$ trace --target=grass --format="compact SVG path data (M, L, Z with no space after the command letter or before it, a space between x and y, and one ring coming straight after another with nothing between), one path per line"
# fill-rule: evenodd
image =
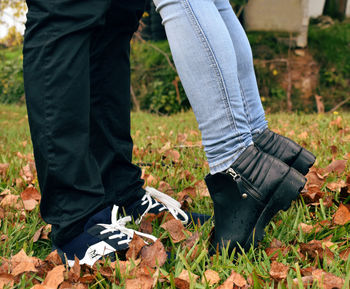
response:
M252 288L292 288L293 279L300 277L300 271L306 268L315 267L349 280L350 276L350 257L345 261L340 258L339 253L350 246L350 222L343 226L331 226L318 232L305 233L299 228L299 223L315 224L323 220L331 220L338 206L336 202L329 208L322 205L316 206L307 205L300 197L287 212L280 212L266 228L266 236L258 248L237 256L230 255L226 252L211 257L207 254L209 234L212 227L210 222L199 228L189 228L192 232L197 230L203 234L197 243L198 252L193 259L183 251L181 244L173 244L169 238L165 238L168 233L159 227L154 229L153 235L164 238L163 243L173 256L161 268L160 272L171 277L169 283L157 283L155 288L174 288L174 280L184 268L201 277L208 268L219 273L222 283L234 270L255 284ZM203 148L197 145L200 138L193 112L188 112L166 117L142 113L132 113L132 133L135 145L134 162L141 164L146 173L154 176L158 182L163 181L169 183L176 193L203 179L208 172L208 168ZM343 159L350 151L350 113L340 112L332 115L276 114L268 116L270 128L292 138L303 145L317 155L316 167L324 168L334 159ZM10 165L7 173L0 178L0 193L8 188L13 194L20 194L24 189L17 180L21 177L21 170L29 161L18 154L31 156L32 151L25 107L0 104L0 163L6 163ZM15 210L11 210L12 214L1 220L0 257L10 258L23 248L28 255L45 258L52 248L49 241L43 240L33 243L32 238L34 234L44 223L39 216L38 206L33 212L26 212L25 217ZM331 248L335 258L330 262L321 259L303 258L300 253L300 244L314 240L322 240L328 236L334 244ZM290 267L285 282L276 282L269 274L272 262L265 249L271 246L273 239L277 239L290 249L286 255L278 254L277 261ZM118 286L99 274L89 288L124 288L126 276L121 276L117 269L114 276L120 281ZM197 197L190 206L193 211L212 214L212 204L209 197ZM158 151L167 144L173 149L177 150L180 154L179 162L172 163ZM32 288L33 279L42 280L38 277L26 278L22 276L12 288ZM347 171L339 177L329 174L326 183L346 178L350 171L348 166ZM215 288L198 280L191 283L190 288ZM194 177L192 181L180 176L187 170ZM179 137L187 138L187 146L180 146ZM333 195L334 200L339 200L339 192ZM322 288L315 283L309 288ZM302 288L300 282L297 287Z

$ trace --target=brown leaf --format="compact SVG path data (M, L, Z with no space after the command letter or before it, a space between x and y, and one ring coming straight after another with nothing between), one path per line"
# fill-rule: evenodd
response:
M146 245L142 238L140 237L136 234L135 233L132 240L129 244L129 248L126 254L126 258L129 259L137 259L138 256L142 248Z
M79 259L75 256L75 261L73 267L70 268L68 275L68 280L71 282L77 283L80 277L81 273L81 267L79 263Z
M0 176L3 178L5 178L7 172L9 167L9 164L7 163L1 163L0 166Z
M33 200L40 201L41 197L41 195L37 189L32 186L28 186L21 194L22 201L23 200Z
M204 180L200 180L202 181L197 181L194 185L196 189L196 194L200 196L201 197L210 197L210 195L207 187Z
M339 255L341 259L345 261L349 258L350 252L350 248L348 248L346 249L341 252L340 253Z
M34 161L29 161L28 164L21 169L20 172L21 177L23 178L25 182L29 184L32 183L35 178L36 174L35 164Z
M151 221L148 220L150 219L142 218L140 225L140 231L147 234L152 234L153 230L152 224Z
M161 229L162 228L170 233L170 235L174 243L178 243L186 239L186 235L185 235L184 231L186 231L181 221L176 219L173 219L161 225Z
M196 281L199 277L199 276L191 272L184 269L183 269L177 278L187 281L190 285L192 279L192 282Z
M188 181L192 182L196 179L195 178L188 170L183 170L185 171L182 171L179 178L182 179L184 179Z
M336 276L333 274L325 272L324 271L320 269L317 269L312 272L313 279L316 280L317 280L321 287L325 289L335 289L339 288L340 289L343 287L344 283L344 279L341 278Z
M345 205L341 203L338 209L334 215L333 218L333 223L337 225L344 225L348 222L350 221L350 206L349 204Z
M3 288L4 286L8 286L12 287L14 284L14 278L11 274L1 273L0 276L0 288Z
M180 153L178 151L169 149L170 150L165 151L163 155L168 159L176 163L179 162L180 157Z
M195 232L190 236L182 243L183 247L192 248L200 237L200 235L198 231Z
M313 259L315 259L319 257L321 261L326 257L328 263L332 262L333 258L334 260L334 255L327 246L323 246L322 242L318 240L313 240L306 244L300 244L300 249L301 253L306 254Z
M346 181L339 179L341 180L335 181L337 182L332 182L327 184L327 188L332 191L339 192L340 192L341 189L346 187L347 186L345 182Z
M10 194L6 195L2 201L1 200L0 206L4 208L9 208L7 207L16 208L20 208L20 204L18 202L19 196L17 195Z
M24 208L26 211L30 211L34 210L37 205L38 205L38 202L35 200L24 200L23 203Z
M56 267L55 267L50 271L48 273L43 283L43 285L44 285L50 288L58 288L58 287L64 280L64 273L65 269L64 265L60 265Z
M282 247L278 248L268 247L270 248L266 248L265 251L267 255L268 256L269 256L272 261L277 259L280 253L282 256L286 256L289 253L290 249L290 247Z
M185 280L179 278L175 278L174 280L175 286L177 289L188 289L190 288L190 284Z
M33 236L32 241L33 243L37 242L40 238L42 232L45 226L40 227L38 230L37 230Z
M140 276L139 276L135 279L127 279L125 283L125 289L151 289L153 286L153 279L151 276L147 275L142 275Z
M216 288L219 289L233 289L234 284L235 285L238 287L244 287L248 285L247 282L244 277L237 273L233 270L230 275L223 284Z
M311 168L309 172L306 176L307 180L307 187L311 186L315 186L320 187L322 186L325 180L323 176L320 174L318 172L316 168Z
M279 281L287 278L287 275L289 270L289 266L283 264L275 261L273 261L271 265L270 272L270 276L276 280L278 280Z
M336 172L339 175L343 173L346 167L347 160L336 160L331 163L331 164L327 166L326 171L330 173L332 172Z
M11 258L12 271L11 272L13 276L16 276L25 272L37 272L37 270L35 267L35 258L31 257L28 257L23 249Z
M218 284L216 283L220 282L220 279L219 275L216 271L209 269L205 271L203 277L202 276L202 281L203 283L206 282L210 285Z
M150 186L154 186L158 183L157 179L153 176L149 174L144 174L143 178L145 181L146 185Z
M164 181L160 181L159 183L158 190L169 195L175 194L174 193L174 191L170 185Z
M309 225L304 223L300 223L299 226L299 227L302 231L303 232L307 234L312 232L314 228L312 225Z
M62 265L62 260L59 255L57 251L58 250L56 250L52 252L46 257L45 261L49 262L50 263L51 263L56 266L58 265Z
M159 239L156 242L149 246L144 246L141 251L141 256L142 262L146 265L150 267L162 266L165 262L167 259L167 255L163 245Z

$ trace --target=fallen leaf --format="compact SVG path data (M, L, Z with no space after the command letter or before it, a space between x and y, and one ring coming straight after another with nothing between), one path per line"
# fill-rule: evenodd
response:
M41 197L41 195L38 190L34 187L32 186L28 186L21 194L21 195L22 200L33 200L40 201Z
M219 289L233 289L233 285L235 285L238 287L244 287L248 285L247 282L244 277L237 273L233 270L231 273L231 275L227 278L223 284L216 288Z
M343 288L344 282L345 282L343 278L338 277L333 274L325 272L324 271L320 269L317 269L312 272L313 279L318 281L318 284L324 289L339 289Z
M275 261L273 261L271 265L270 272L270 276L276 280L278 280L279 281L287 278L287 275L289 270L289 266L283 264Z
M186 235L185 235L184 231L186 231L181 221L176 219L172 219L174 220L170 220L165 223L161 225L161 229L162 228L168 232L169 232L172 239L174 243L178 243L186 239ZM189 233L189 231L187 235L191 234Z
M315 260L318 256L322 262L323 258L327 258L327 262L330 263L334 259L334 255L332 251L327 247L323 245L321 241L317 240L313 240L306 244L302 243L300 245L300 249L301 253L306 254L311 258Z
M190 283L189 285L188 281L178 278L174 278L175 287L178 289L189 289L190 287Z
M3 178L5 178L7 172L9 167L9 164L7 163L1 163L0 166L0 176Z
M64 275L65 267L64 265L60 265L56 267L55 267L50 271L48 273L43 283L43 285L44 285L50 288L56 289L64 280Z
M220 280L219 274L216 271L209 269L205 271L203 277L202 276L202 281L203 283L207 282L209 285L213 285L218 283Z
M19 208L21 207L19 203L18 202L19 196L17 195L9 194L4 197L4 199L0 202L0 206L4 208L9 208L7 207L16 208L20 209Z
M31 211L35 209L35 208L38 204L39 203L35 200L23 200L23 205L25 210L27 211Z
M299 226L299 227L303 232L307 234L312 232L314 228L312 225L309 225L304 223L300 223Z
M125 289L151 289L153 286L153 279L151 276L147 275L142 275L134 279L127 279L125 283Z
M207 187L204 180L200 180L202 181L197 181L194 185L196 189L196 194L200 196L201 197L210 197L210 195Z
M150 186L154 186L158 183L157 179L153 176L149 174L144 174L143 178L145 182L146 185Z
M146 265L150 267L154 267L158 266L160 267L164 264L167 259L167 255L163 245L159 239L151 245L149 246L144 246L141 250L141 256L142 262Z
M345 205L341 203L339 206L338 210L336 212L333 217L333 223L337 225L344 225L348 222L350 221L350 206L349 204Z
M327 184L327 188L332 191L339 192L340 192L341 189L346 187L347 186L345 182L345 181L340 179L336 182L332 182Z
M339 255L341 259L345 261L349 258L350 252L350 248L348 248L346 249L341 252L340 253Z
M343 173L346 167L347 160L336 160L331 163L331 164L326 167L326 171L330 173L332 172L336 172L339 175Z
M142 218L140 225L140 231L147 234L152 234L153 230L153 227L151 221L148 221L150 220L146 218Z
M77 283L80 277L81 273L81 267L79 263L79 259L75 256L75 260L74 264L70 269L68 273L68 280L71 282Z
M37 270L35 267L35 258L27 256L24 250L23 249L11 258L11 262L12 268L11 273L14 277L25 272L37 272Z
M192 282L197 280L199 277L199 276L187 270L183 269L177 278L187 281L190 285L192 279Z
M52 252L46 257L45 261L49 262L50 263L51 263L56 266L61 265L62 265L62 260L59 255L57 251L58 250L56 250Z
M3 288L4 286L8 286L12 287L14 284L14 278L11 274L1 273L0 276L0 288Z
M169 195L173 195L174 193L174 191L171 186L167 183L163 181L160 181L159 183L158 190Z
M170 150L172 149L165 151L163 154L163 156L172 161L176 163L179 162L180 157L180 153L178 151L174 150Z
M40 227L38 230L37 230L33 236L32 241L33 243L37 242L40 238L42 232L45 226Z
M182 243L183 247L192 248L200 237L200 235L198 231L195 232L190 236Z
M129 259L137 259L138 256L142 248L146 245L142 238L140 237L136 234L135 233L132 240L129 244L129 248L126 254L126 258Z

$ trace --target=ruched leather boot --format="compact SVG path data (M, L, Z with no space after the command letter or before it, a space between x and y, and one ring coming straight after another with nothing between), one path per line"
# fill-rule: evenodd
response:
M207 175L205 180L214 204L215 227L213 247L219 246L220 251L223 247L229 246L230 251L238 247L238 243L246 250L250 248L251 244L255 245L264 237L264 229L276 213L280 210L287 210L290 206L292 201L296 199L304 186L306 181L305 177L297 171L278 159L263 152L252 145L247 148L232 165L230 168L223 172L212 175Z
M304 175L308 173L310 167L314 164L316 157L309 151L299 145L290 139L274 132L268 129L267 129L257 136L253 137L253 140L256 146L266 153L267 153L281 160L290 166L294 168Z

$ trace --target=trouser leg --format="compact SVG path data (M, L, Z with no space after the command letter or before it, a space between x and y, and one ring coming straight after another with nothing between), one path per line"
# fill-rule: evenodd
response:
M244 106L250 128L253 134L261 132L267 128L267 124L263 107L261 101L254 70L252 51L246 34L243 28L235 14L228 0L215 0L215 4L229 32L236 53L237 63L237 74Z
M142 188L141 170L131 163L133 143L130 134L130 65L129 60L130 40L137 27L144 8L144 0L120 0L112 2L111 6L106 15L106 26L96 28L92 34L90 63L91 89L91 102L90 106L91 132L90 144L92 152L98 163L101 172L102 180L105 191L107 204L117 204L121 206L126 206L143 196L144 192Z
M237 73L237 64L235 52L230 35L215 5L213 0L154 0L157 9L161 14L174 60L183 85L197 119L202 135L203 143L209 164L211 173L215 173L228 168L246 147L252 143L251 133L244 109Z
M110 203L110 199L105 193L103 175L101 178L101 161L96 153L97 146L91 147L93 137L90 130L95 128L90 122L92 105L91 100L90 61L95 58L90 56L93 32L106 24L106 13L110 9L112 1L108 0L75 1L69 0L58 1L34 0L27 0L28 10L24 47L24 78L29 120L40 187L42 192L41 213L44 220L52 225L52 231L51 238L55 245L60 246L82 231L87 218L95 212L105 207ZM124 155L123 161L130 158L128 154L131 149L130 144L122 146L120 155ZM125 56L128 52L124 41L121 50L125 49L124 53L120 52L123 72L126 66ZM130 29L122 26L114 28L116 32ZM131 174L135 175L136 170L132 169ZM124 94L124 88L119 92Z

